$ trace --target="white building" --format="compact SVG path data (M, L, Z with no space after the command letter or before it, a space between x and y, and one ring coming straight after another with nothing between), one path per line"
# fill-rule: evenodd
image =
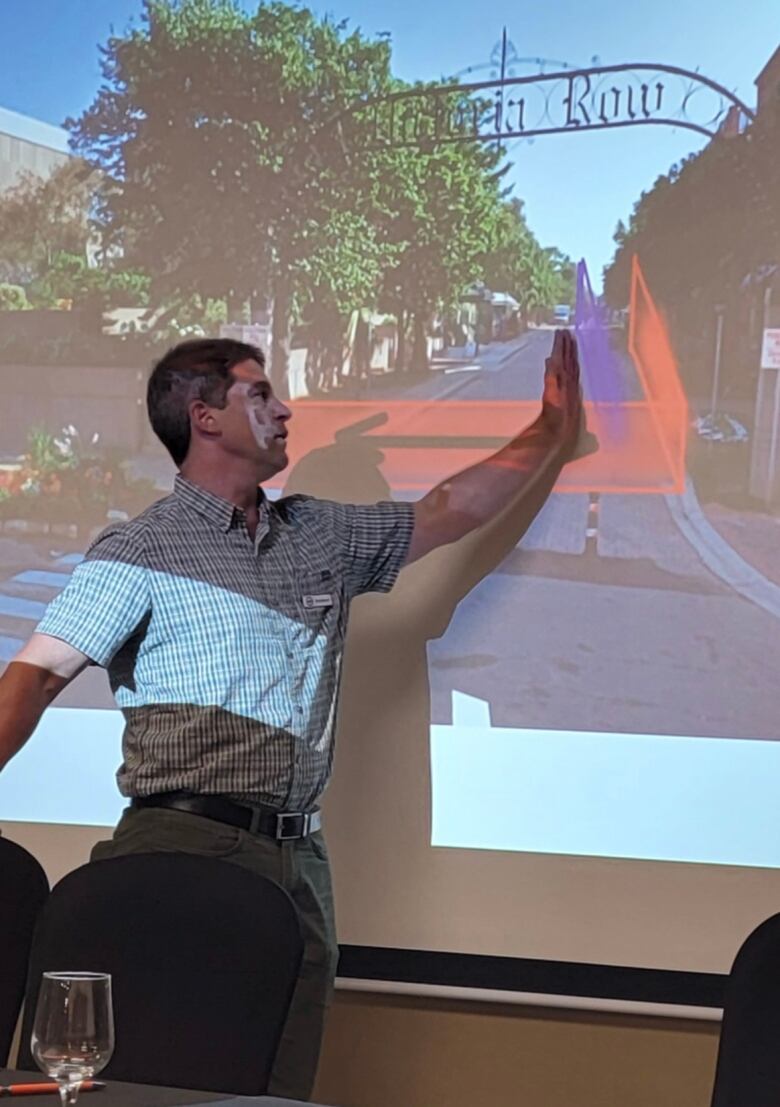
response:
M46 178L51 172L70 158L67 132L63 129L24 115L0 107L0 193L16 184L23 173L29 172Z

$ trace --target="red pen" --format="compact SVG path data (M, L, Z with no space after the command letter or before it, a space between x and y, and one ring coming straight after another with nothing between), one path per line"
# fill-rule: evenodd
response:
M0 1096L31 1095L51 1093L57 1093L60 1086L56 1083L38 1082L36 1083L23 1083L0 1086ZM79 1088L79 1092L105 1089L105 1083L100 1081L87 1080L82 1082Z

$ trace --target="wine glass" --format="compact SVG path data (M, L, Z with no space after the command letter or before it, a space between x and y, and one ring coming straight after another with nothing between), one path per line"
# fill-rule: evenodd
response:
M74 1107L82 1081L91 1078L106 1066L114 1050L114 1029L110 974L85 972L45 972L42 977L31 1040L32 1053L38 1067L58 1083L62 1107Z

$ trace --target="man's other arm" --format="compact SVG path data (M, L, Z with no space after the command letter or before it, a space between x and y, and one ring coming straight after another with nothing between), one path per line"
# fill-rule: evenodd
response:
M533 520L566 462L596 448L595 439L585 430L576 343L568 331L557 331L551 356L547 359L541 413L535 421L497 453L441 483L415 504L414 532L405 564L409 564L437 547L453 542L494 519L508 508L512 510L519 531L524 532Z
M70 681L89 664L89 658L61 640L44 634L34 633L28 642L9 664L0 679L0 770L21 749L36 728L45 709Z

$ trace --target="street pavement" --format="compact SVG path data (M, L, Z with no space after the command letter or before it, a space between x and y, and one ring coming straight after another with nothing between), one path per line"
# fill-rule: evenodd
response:
M459 603L445 634L428 645L433 722L450 723L454 690L488 702L493 726L759 738L776 738L780 696L774 675L780 647L780 619L745 598L704 565L695 535L681 533L664 495L600 495L595 518L587 512L591 496L553 495L513 554ZM466 378L454 399L527 399L538 393L543 362L551 337L548 331L532 331L511 357ZM628 359L622 359L625 375L619 384L628 399L642 399L639 383ZM741 518L741 555L752 562L749 517ZM766 562L774 524L763 520L761 551ZM728 523L722 515L721 532L727 535ZM590 382L583 372L586 400ZM595 535L586 535L595 520Z
M487 701L493 726L759 738L776 738L780 699L774 674L780 643L780 620L736 591L704 563L695 532L683 534L664 495L604 494L598 497L595 532L589 539L591 497L585 494L553 495L515 551L459 603L443 636L430 642L428 649L432 722L451 723L453 691ZM549 330L539 328L508 344L494 344L470 360L457 350L451 362L461 370L449 373L444 359L425 381L382 389L383 399L527 402L540 396L544 362L553 338ZM624 373L616 388L629 400L643 399L640 383L627 357L616 358ZM749 522L743 522L741 553L750 562ZM585 365L583 375L585 399L596 389Z
M480 400L534 400L541 395L545 358L551 353L555 328L541 326L529 330L506 342L495 342L481 347L475 354L472 348L450 348L433 356L430 368L423 374L378 373L348 385L349 392L338 392L338 397L353 399L409 400L418 401L437 399ZM624 375L620 383L620 394L628 400L643 398L636 374L629 360L618 353L615 358ZM581 366L586 400L591 392L596 396L598 382L589 380L589 367Z
M776 738L780 699L775 675L780 637L779 619L737 594L708 571L674 525L663 497L603 497L596 548L588 546L572 522L583 514L574 497L553 496L518 549L459 603L443 636L428 645L433 722L451 723L453 690L487 701L493 726L725 737ZM544 532L555 540L538 541Z

